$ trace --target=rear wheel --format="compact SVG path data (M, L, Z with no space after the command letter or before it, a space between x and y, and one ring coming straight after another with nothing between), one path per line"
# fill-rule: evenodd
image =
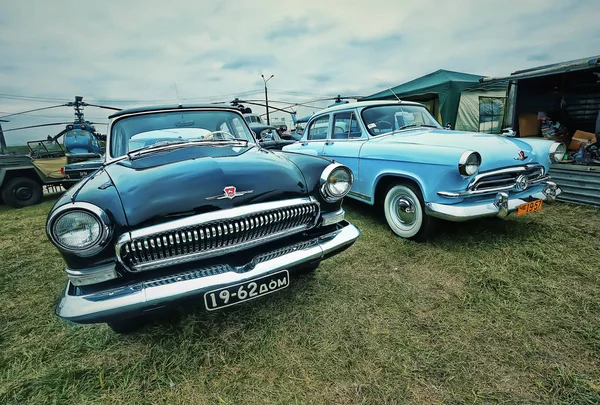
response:
M23 177L20 177L7 181L4 185L1 192L2 198L7 205L16 208L20 208L37 204L41 201L43 194L41 185L37 182L29 178Z
M385 199L383 205L384 212L388 225L395 234L401 237L418 241L425 241L431 235L435 225L436 219L426 214L423 198L419 189L411 185L405 184L395 184L390 187L386 193Z

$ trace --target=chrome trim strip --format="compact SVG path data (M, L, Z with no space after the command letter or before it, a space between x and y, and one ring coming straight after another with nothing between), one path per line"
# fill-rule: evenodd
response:
M284 254L274 257L267 253L257 256L250 266L235 268L225 265L211 267L154 279L85 295L71 295L72 285L68 283L64 295L56 309L57 316L67 320L83 323L97 323L153 308L186 297L200 294L214 288L246 281L285 269L290 269L303 264L317 261L329 254L353 244L361 232L353 225L346 222L343 227L320 237L295 245L287 246Z
M351 191L347 194L367 201L371 201L371 197L367 195L356 192Z
M64 252L82 257L87 257L92 256L104 249L111 238L113 231L109 217L102 209L95 205L84 202L73 202L62 205L51 213L47 221L46 228L46 233L53 244L60 250ZM99 240L92 246L85 249L77 250L69 249L61 245L54 235L53 230L54 223L62 216L74 211L84 211L92 215L97 218L101 225L101 234Z
M255 204L201 214L175 220L126 233L120 236L115 245L115 252L118 260L128 271L135 272L154 269L165 266L183 263L228 253L284 237L316 226L320 216L320 204L313 196L309 197ZM280 209L294 209L294 217L303 214L311 213L314 217L313 222L306 224L301 224L267 235L259 234L254 238L231 245L216 246L217 240L217 235L222 239L223 235L233 234L233 227L229 230L222 222L229 220L237 220L242 231L276 222L272 213L265 218L260 217L260 221L249 221L246 216L264 213ZM182 232L186 228L204 225L211 228L208 232L198 231L199 235L193 234L187 235L189 239L194 241L193 246L204 246L205 249L195 252L186 252L185 240L177 235L159 235L168 232ZM149 255L147 247L139 239L153 237L159 247L162 239L163 248L168 249L173 252L171 257L161 257L154 259ZM125 261L121 254L123 246L128 247L130 242L138 241L131 245L131 255L138 260L151 260L130 266ZM299 209L293 207L312 204L311 208ZM291 219L277 214L277 221Z

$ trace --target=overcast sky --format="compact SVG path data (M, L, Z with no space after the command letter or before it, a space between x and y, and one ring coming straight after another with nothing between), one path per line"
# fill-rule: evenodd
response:
M460 0L446 1L366 0L327 0L180 1L128 0L124 1L4 0L0 12L0 115L69 101L81 94L85 101L121 107L176 102L175 81L182 101L206 102L229 101L236 95L250 99L264 99L262 75L276 75L268 82L269 98L274 101L301 102L337 95L368 95L439 69L446 69L484 75L507 75L519 69L600 54L600 5L598 0ZM72 110L65 107L12 118L5 128L72 119ZM49 129L7 132L8 144L17 144L59 131ZM106 122L107 110L89 108L85 110L87 120ZM299 116L311 114L317 108L300 108ZM319 108L328 105L326 101L310 104ZM13 95L43 99L36 101Z

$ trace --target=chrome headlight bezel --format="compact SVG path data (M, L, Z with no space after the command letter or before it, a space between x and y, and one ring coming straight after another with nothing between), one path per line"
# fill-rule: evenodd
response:
M60 207L50 214L46 227L46 233L53 244L60 250L66 253L73 254L82 257L89 257L95 255L105 248L112 235L112 228L110 220L105 211L93 204L82 202L77 202L70 204L66 204ZM83 212L93 217L98 222L100 229L100 234L98 238L92 245L83 247L80 249L74 249L66 246L61 243L56 236L55 231L55 226L58 220L69 214L75 212Z
M458 170L461 175L466 177L470 177L476 174L479 170L482 161L481 156L478 152L470 151L465 151L459 159L458 166ZM476 159L477 163L477 168L472 173L469 168L473 166L473 159Z
M333 203L338 201L344 198L350 191L352 187L354 181L352 170L346 166L342 164L338 163L332 163L325 168L321 175L320 180L320 185L319 189L322 197L325 201ZM347 172L349 179L349 184L346 190L342 193L337 193L331 189L331 185L332 183L330 179L338 171L343 171Z
M556 163L561 162L563 158L565 153L566 153L567 149L565 144L560 142L554 142L550 147L548 156L551 163ZM558 154L558 159L557 157Z

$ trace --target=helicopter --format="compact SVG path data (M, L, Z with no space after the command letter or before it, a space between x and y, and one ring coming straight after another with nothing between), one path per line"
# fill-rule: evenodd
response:
M84 115L83 108L87 106L118 111L122 109L113 107L87 103L83 101L83 96L76 96L73 102L10 114L1 118L53 108L62 107L73 107L75 117L73 122L60 122L28 126L9 129L5 129L4 133L11 131L16 131L44 127L64 125L64 128L55 135L48 135L47 139L41 141L27 142L30 147L30 153L34 158L38 158L48 152L47 147L50 143L55 143L62 137L63 149L70 161L78 161L96 158L102 154L102 148L101 141L105 140L106 136L101 134L97 131L94 123L89 121L85 120ZM6 143L2 132L0 132L0 153L6 153ZM31 145L37 143L36 147L32 148Z
M64 168L67 164L99 158L102 151L100 141L106 139L101 134L97 133L93 123L85 120L82 112L83 106L90 106L119 111L119 108L89 104L83 102L83 97L77 95L74 102L15 113L0 117L0 202L15 208L20 208L37 204L42 200L44 188L49 191L56 191L61 188L68 189L72 184L68 182L69 178L64 174ZM65 106L75 107L75 120L71 122L62 122L27 126L18 128L2 129L1 122L9 122L5 118L30 112ZM59 125L65 125L64 129L54 136L48 135L47 139L27 142L28 153L20 153L10 150L7 146L4 135L6 132ZM62 146L56 141L61 137L65 138Z

